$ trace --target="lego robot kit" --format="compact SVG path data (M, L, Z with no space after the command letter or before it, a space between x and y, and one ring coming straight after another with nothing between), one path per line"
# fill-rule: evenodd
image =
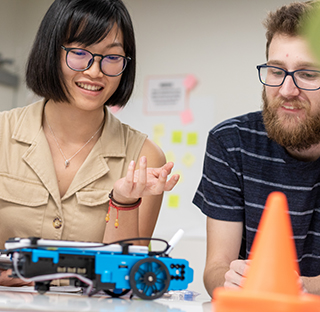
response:
M132 239L109 244L50 240L35 238L12 238L5 243L5 250L1 250L2 259L0 267L6 269L12 268L12 276L19 278L27 282L34 282L35 288L40 294L50 290L50 284L52 280L69 279L71 285L82 288L87 295L93 295L101 290L113 297L120 297L132 290L132 294L142 299L151 300L159 298L169 290L182 290L187 289L189 283L193 282L193 269L189 267L188 260L172 258L168 255L183 235L183 231L179 230L169 242L154 238L142 238L142 240L159 241L163 242L166 247L160 251L150 251L147 246L132 245L132 241L138 239Z

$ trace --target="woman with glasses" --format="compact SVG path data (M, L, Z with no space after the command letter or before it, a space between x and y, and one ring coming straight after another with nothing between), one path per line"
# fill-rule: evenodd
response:
M2 153L0 164L0 249L4 248L5 241L11 237L40 237L48 239L101 242L111 242L122 239L138 237L151 237L156 223L162 200L163 192L171 190L180 178L177 174L168 179L174 164L166 162L163 152L143 134L122 123L108 112L107 107L124 107L130 98L134 85L136 58L134 32L130 16L121 0L55 0L48 10L39 28L27 65L26 81L29 88L43 100L28 106L0 114L1 139L0 146ZM139 244L149 244L146 240Z

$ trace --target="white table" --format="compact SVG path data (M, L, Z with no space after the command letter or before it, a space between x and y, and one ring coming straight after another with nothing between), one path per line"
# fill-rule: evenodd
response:
M99 311L104 312L109 311L124 312L128 311L133 312L167 312L212 312L212 305L210 301L207 297L195 296L192 299L184 300L180 292L173 292L171 296L167 295L159 299L153 300L142 300L135 297L131 299L127 295L120 299L115 298L102 294L89 297L78 292L62 291L50 291L43 295L39 294L29 287L16 288L0 287L0 311L53 311L55 312L66 311L70 312L75 311L79 312L84 311Z

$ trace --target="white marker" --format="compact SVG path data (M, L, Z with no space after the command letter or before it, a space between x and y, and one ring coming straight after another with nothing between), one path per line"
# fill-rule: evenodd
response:
M181 229L179 229L171 239L168 244L169 244L169 248L168 249L165 253L166 255L170 255L169 254L177 243L178 243L184 234L184 231Z

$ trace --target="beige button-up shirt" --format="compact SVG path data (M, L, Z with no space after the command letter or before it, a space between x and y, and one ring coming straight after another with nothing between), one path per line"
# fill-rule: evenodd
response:
M40 237L48 239L54 239L102 242L105 226L105 217L108 207L108 195L116 180L124 176L131 160L137 160L147 135L141 133L122 123L106 110L106 119L102 134L76 175L65 195L61 199L51 154L42 126L42 119L44 104L43 100L28 106L0 113L0 249L4 248L5 241L11 237Z

